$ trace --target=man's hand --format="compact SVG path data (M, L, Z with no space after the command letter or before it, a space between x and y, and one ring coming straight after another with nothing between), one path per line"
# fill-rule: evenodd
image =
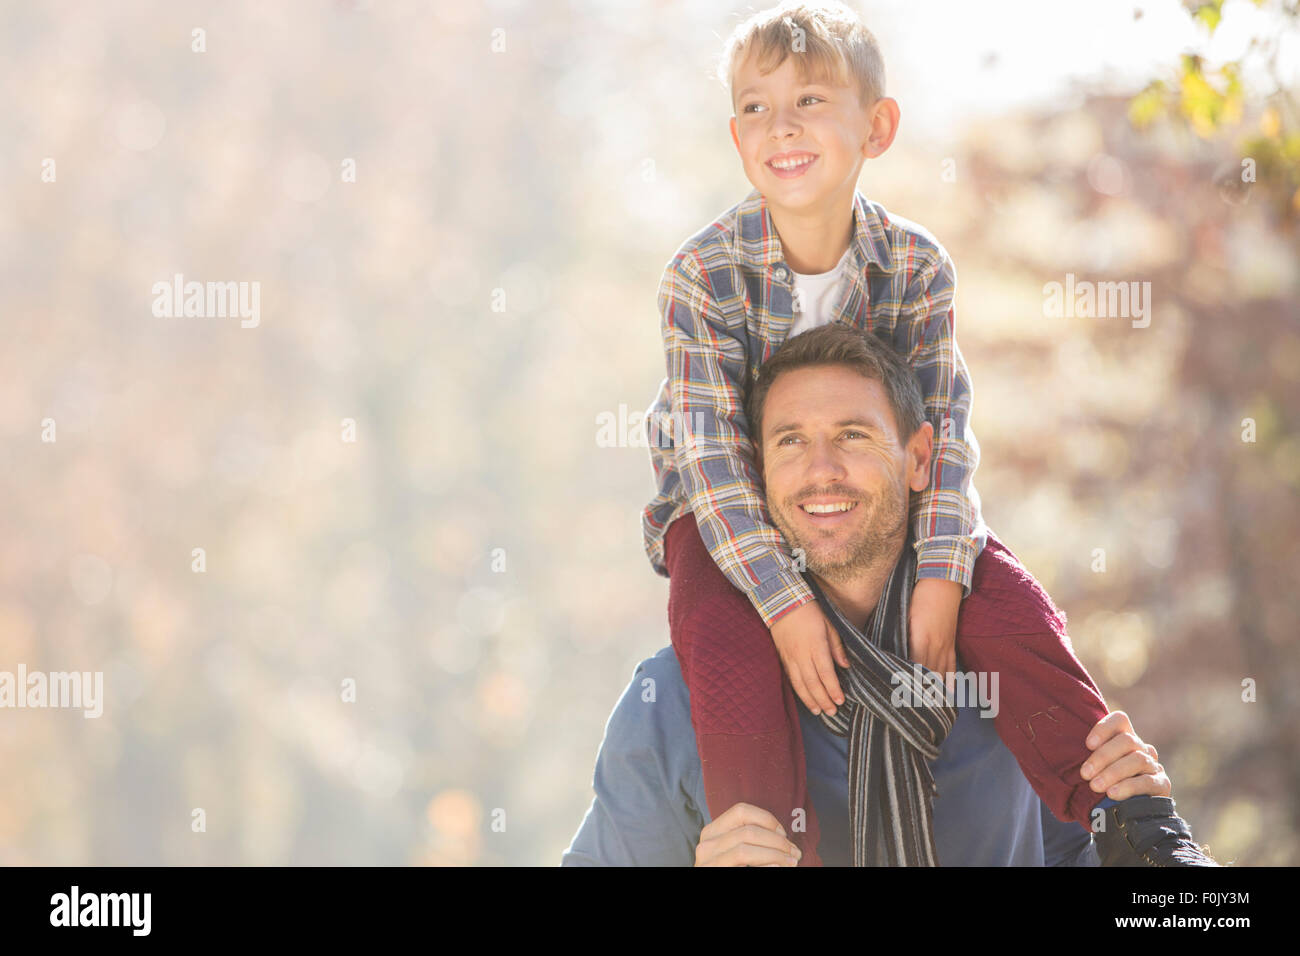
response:
M801 853L793 842L787 839L783 828L772 813L750 804L739 801L702 829L696 852L695 866L796 866Z
M1085 744L1094 752L1081 767L1081 776L1090 782L1091 789L1118 801L1138 795L1171 796L1171 783L1158 759L1158 753L1155 747L1142 741L1133 730L1129 717L1122 711L1108 713L1090 732Z
M849 661L838 634L822 612L815 600L788 612L771 625L771 633L783 665L795 692L814 716L824 710L831 715L836 714L836 705L845 702L834 667L835 661L847 669Z
M948 679L947 675L956 671L955 647L958 613L963 594L963 586L957 582L933 578L922 578L917 581L912 595L909 613L909 647L912 660Z

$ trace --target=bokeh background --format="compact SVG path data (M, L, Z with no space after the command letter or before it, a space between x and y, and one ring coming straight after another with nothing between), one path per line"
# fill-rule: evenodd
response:
M0 864L556 864L584 815L603 724L638 662L666 644L666 579L654 576L640 546L639 513L654 489L636 421L664 375L655 293L663 266L681 242L749 192L726 131L730 102L711 72L725 36L748 8L725 2L124 2L5 4L0 9L0 271L0 670L103 671L104 716L65 710L0 710ZM1295 3L879 2L856 3L881 41L904 123L893 149L863 169L862 191L937 234L958 264L958 338L972 373L985 516L1067 611L1078 654L1166 762L1180 809L1218 857L1248 864L1300 863L1300 665L1296 645L1300 551L1300 240L1300 60ZM1069 274L1096 281L1150 281L1153 321L1047 318L1042 287ZM154 317L152 285L179 273L188 280L260 282L261 321ZM596 439L607 415L629 422L616 448Z

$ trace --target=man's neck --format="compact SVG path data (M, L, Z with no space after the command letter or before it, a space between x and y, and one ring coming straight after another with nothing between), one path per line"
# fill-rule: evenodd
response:
M793 210L768 204L768 208L781 243L782 252L787 265L797 273L809 275L821 274L833 270L848 247L853 237L853 190L844 195L835 197L829 205L803 210Z
M906 546L905 538L901 538L897 549L891 549L891 555L854 574L851 578L840 580L828 579L813 571L813 576L826 595L850 623L860 631L865 631L879 602L889 578L902 556L902 547Z

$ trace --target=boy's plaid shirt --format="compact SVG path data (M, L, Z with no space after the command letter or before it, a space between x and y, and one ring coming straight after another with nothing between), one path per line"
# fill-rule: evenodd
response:
M780 242L762 195L757 190L680 247L666 269L658 293L668 374L646 417L646 431L658 493L642 513L645 549L657 574L667 576L663 550L665 529L680 515L693 510L705 545L730 582L746 593L767 624L814 598L768 514L743 411L746 389L760 366L784 341L792 321L793 274L783 261ZM927 414L935 429L930 486L912 501L919 576L958 581L968 594L973 565L987 538L972 477L979 460L979 446L968 426L972 397L968 372L954 337L954 266L944 249L923 227L899 218L855 191L850 283L845 283L836 319L886 337L909 361L921 380Z

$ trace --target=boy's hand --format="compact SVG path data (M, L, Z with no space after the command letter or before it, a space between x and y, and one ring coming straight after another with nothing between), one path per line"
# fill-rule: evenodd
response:
M811 601L785 614L771 626L771 633L782 663L796 693L814 716L824 710L830 715L836 714L836 704L842 704L844 699L834 667L835 661L847 669L849 661L840 638L815 601Z
M1145 743L1136 735L1129 718L1122 710L1108 713L1090 732L1085 744L1094 752L1081 767L1081 776L1090 782L1091 789L1098 793L1105 792L1111 799L1120 800L1137 795L1171 796L1171 783L1158 759L1156 747Z
M957 582L933 578L922 578L917 581L913 592L909 613L909 646L912 660L944 676L956 671L955 645L958 613L963 594L963 586Z

